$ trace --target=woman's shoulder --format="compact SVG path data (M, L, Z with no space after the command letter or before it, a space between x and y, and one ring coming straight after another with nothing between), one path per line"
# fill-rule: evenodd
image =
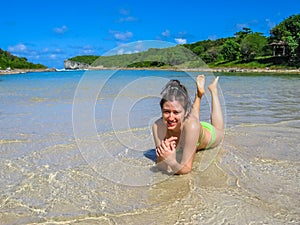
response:
M196 117L192 115L191 115L187 118L186 119L184 123L184 128L187 129L199 129L200 125L200 122L197 117Z
M159 126L163 125L163 121L162 118L160 118L156 120L153 124L153 126Z

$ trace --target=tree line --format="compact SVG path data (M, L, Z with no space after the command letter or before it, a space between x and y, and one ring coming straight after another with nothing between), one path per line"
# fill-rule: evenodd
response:
M174 47L162 49L158 49L152 48L145 52L124 55L104 56L78 56L68 59L74 61L87 63L93 66L116 67L166 67L171 66L186 67L199 67L205 63L212 67L229 66L268 67L300 67L300 14L298 15L293 15L283 21L270 30L270 36L266 37L262 33L254 32L249 28L245 27L240 31L235 33L233 37L223 38L215 40L206 40L188 44L178 45Z
M287 66L294 66L299 67L300 59L300 14L298 15L292 15L270 30L270 36L266 37L262 33L254 32L249 28L245 27L240 31L234 34L234 37L226 38L215 41L205 41L199 42L185 46L198 55L205 61L208 63L216 63L213 65L223 64L234 61L242 63L246 63L258 58L257 62L272 62L273 59L273 64L283 64Z
M36 64L26 61L28 60L24 57L18 57L11 54L10 52L0 49L0 70L4 70L9 68L12 69L43 69L47 68L47 67L41 64Z

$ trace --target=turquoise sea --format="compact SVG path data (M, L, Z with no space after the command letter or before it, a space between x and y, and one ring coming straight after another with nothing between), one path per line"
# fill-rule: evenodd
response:
M155 167L154 145L151 134L151 125L160 115L159 94L168 79L178 79L187 86L192 100L196 89L194 78L200 73L181 71L125 70L100 70L98 71L70 71L31 73L0 76L0 224L300 224L300 181L299 177L300 163L300 76L289 74L211 73L205 72L207 85L213 80L214 76L220 76L219 85L220 98L226 123L226 132L224 142L217 148L197 153L192 173L182 176L173 176L161 173ZM210 98L208 90L201 104L201 120L210 121Z

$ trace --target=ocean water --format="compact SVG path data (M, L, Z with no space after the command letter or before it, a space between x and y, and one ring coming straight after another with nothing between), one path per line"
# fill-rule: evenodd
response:
M223 142L218 148L197 152L192 173L181 176L173 176L162 173L156 169L154 147L151 132L151 125L160 115L159 103L160 93L165 83L170 79L178 79L187 86L192 100L195 93L195 82L196 72L172 71L127 70L123 71L103 70L99 71L71 71L10 75L0 76L0 224L300 224L300 183L299 179L300 159L300 88L300 75L283 74L205 73L208 85L215 76L220 76L219 85L220 98L226 124L226 134ZM209 121L211 100L208 90L201 104L201 120Z

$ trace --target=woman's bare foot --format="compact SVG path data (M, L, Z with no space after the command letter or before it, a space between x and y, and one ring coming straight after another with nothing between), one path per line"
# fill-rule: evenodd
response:
M197 88L197 94L200 98L204 95L205 91L204 87L205 83L205 76L203 75L198 75L196 80Z
M208 86L208 90L209 88L210 92L213 92L217 94L218 92L218 88L217 88L219 77L216 77L212 83Z

